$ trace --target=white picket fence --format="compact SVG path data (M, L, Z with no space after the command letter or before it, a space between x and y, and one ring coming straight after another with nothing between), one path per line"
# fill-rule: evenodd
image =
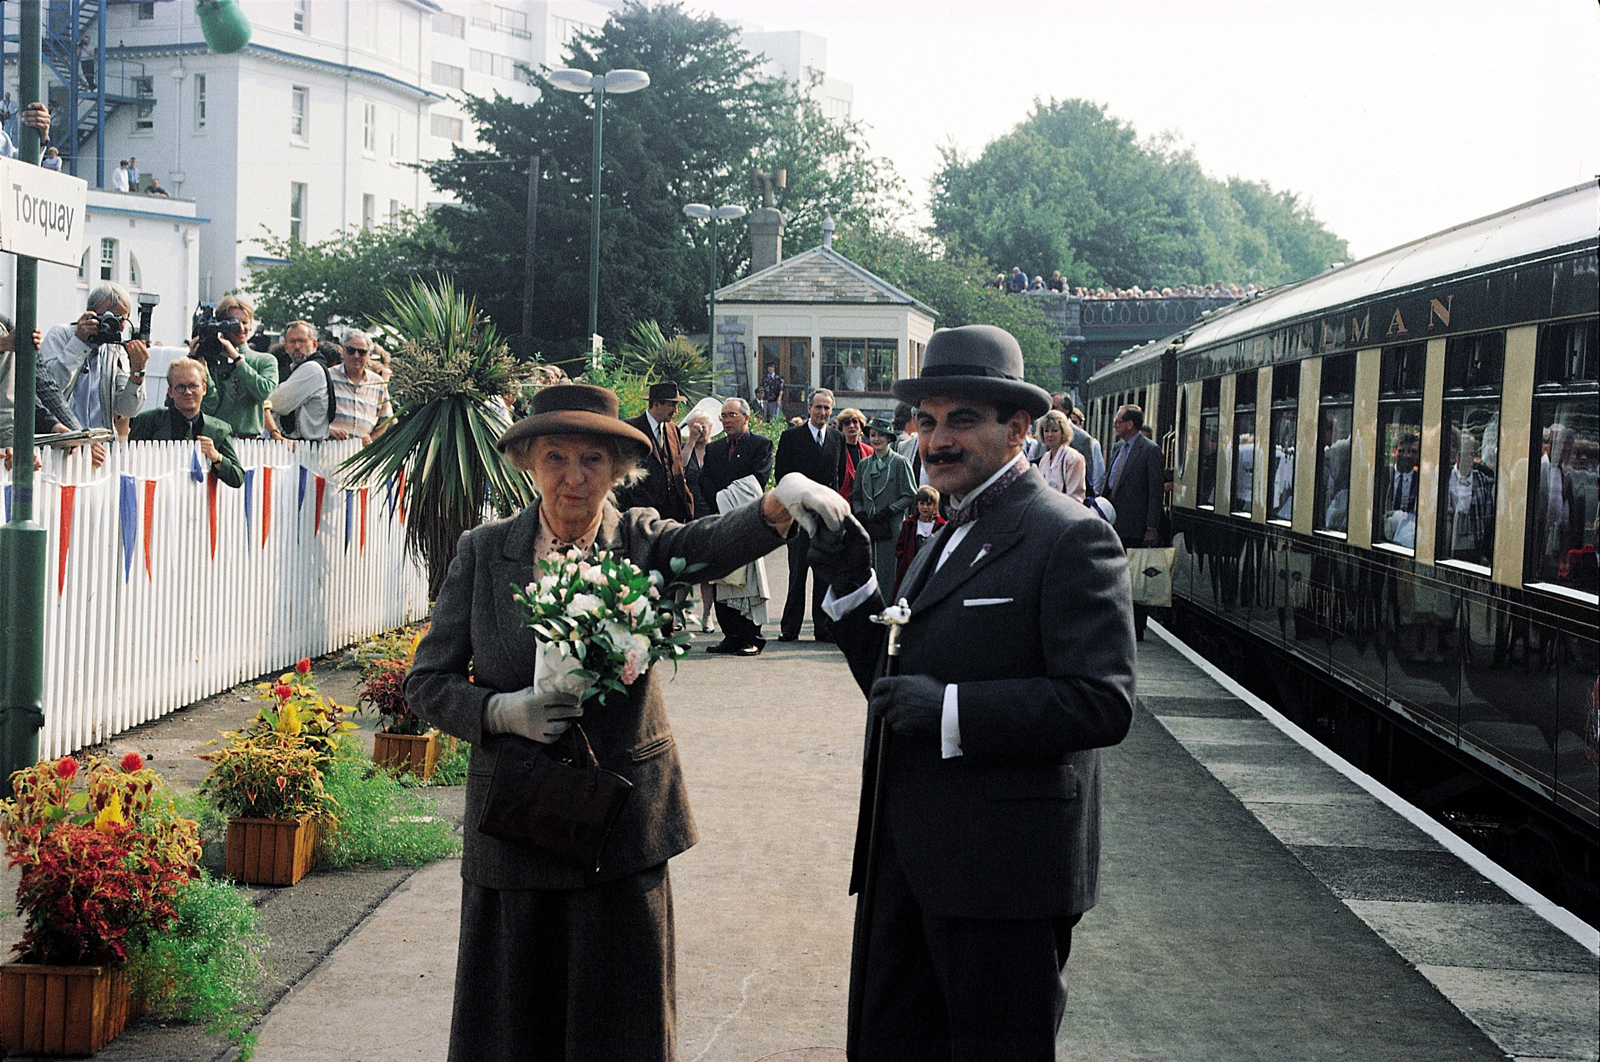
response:
M308 656L317 656L426 615L426 575L404 548L403 513L389 484L347 492L336 470L358 446L355 441L318 444L234 441L247 475L244 489L234 489L198 474L205 465L191 442L113 444L102 467L92 469L87 447L71 453L40 451L45 466L36 473L35 521L49 529L42 756L61 756ZM0 470L10 519L10 474ZM316 507L319 476L323 484L320 521Z

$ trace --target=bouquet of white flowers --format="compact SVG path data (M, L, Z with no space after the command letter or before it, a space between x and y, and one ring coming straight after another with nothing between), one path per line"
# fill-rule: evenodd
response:
M542 652L537 664L535 685L581 694L581 702L602 701L612 693L622 694L658 660L683 656L691 639L682 622L686 606L675 601L674 590L691 570L680 557L672 559L673 582L665 581L659 571L646 573L620 553L601 551L586 554L574 548L562 556L537 561L538 579L513 590L514 599L525 609L525 624L539 636Z

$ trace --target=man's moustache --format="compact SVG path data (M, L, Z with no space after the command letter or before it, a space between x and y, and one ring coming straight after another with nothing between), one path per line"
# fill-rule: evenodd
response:
M965 456L963 452L955 450L933 451L924 457L924 463L938 465L959 463L963 461Z

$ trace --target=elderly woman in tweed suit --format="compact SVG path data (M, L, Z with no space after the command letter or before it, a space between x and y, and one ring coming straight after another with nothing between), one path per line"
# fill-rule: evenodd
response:
M848 516L839 495L797 475L734 511L681 526L646 507L619 512L610 501L612 488L635 474L650 440L618 418L616 397L602 388L571 385L539 390L531 414L508 429L498 443L512 464L531 473L542 497L515 517L483 525L463 535L405 689L416 713L473 745L467 783L461 931L449 1058L458 1062L671 1060L676 1052L673 918L667 861L697 840L657 671L632 686L627 702L593 709L582 723L601 766L629 778L634 788L605 850L599 872L584 872L524 843L504 841L476 830L504 734L551 744L583 713L574 696L534 689L537 638L524 625L511 589L530 580L535 559L576 547L619 550L643 569L667 572L673 557L706 564L717 577L780 546L795 522L836 526Z

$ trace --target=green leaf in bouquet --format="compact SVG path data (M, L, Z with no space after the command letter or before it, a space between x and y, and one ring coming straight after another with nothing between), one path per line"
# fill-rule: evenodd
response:
M670 570L675 576L683 574L687 567L687 563L685 559L681 557L673 557L670 561Z
M590 683L598 681L600 676L595 672L585 669L576 669L572 674Z

